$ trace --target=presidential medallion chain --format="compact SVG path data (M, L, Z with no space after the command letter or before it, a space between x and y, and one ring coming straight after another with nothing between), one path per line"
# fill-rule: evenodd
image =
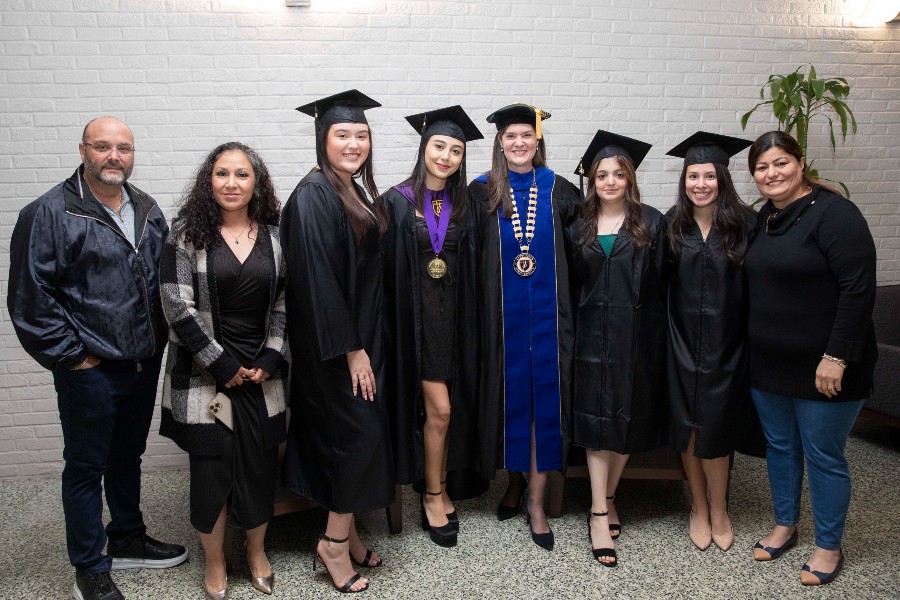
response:
M536 183L536 172L533 172L533 181L529 191L529 200L528 204L525 230L523 234L513 188L509 189L512 206L511 222L516 240L520 248L520 254L515 257L513 266L515 271L519 276L526 277L530 276L536 271L536 261L534 256L529 252L535 231L538 190Z

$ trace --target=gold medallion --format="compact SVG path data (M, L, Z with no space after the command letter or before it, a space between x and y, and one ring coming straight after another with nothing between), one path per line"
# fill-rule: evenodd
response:
M441 279L446 275L447 269L447 265L445 261L437 256L427 263L427 271L430 277L434 279Z
M443 202L443 198L437 198L431 200L433 211L436 217L440 217L442 209Z
M514 264L513 264L515 272L520 276L525 277L531 276L536 271L536 260L534 256L526 252L518 254L514 260Z

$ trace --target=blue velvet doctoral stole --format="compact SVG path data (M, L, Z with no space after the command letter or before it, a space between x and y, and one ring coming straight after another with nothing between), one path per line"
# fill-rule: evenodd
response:
M526 224L529 191L535 176L538 189L535 233L529 251L535 257L536 271L529 278L516 275L513 266L514 259L521 251L515 238L511 221L503 216L501 207L498 211L503 302L505 430L504 464L507 470L525 472L530 471L531 425L533 419L535 429L537 470L544 471L561 469L561 424L555 235L552 197L555 175L549 168L537 168L535 175L509 172L511 186L514 192L523 232Z

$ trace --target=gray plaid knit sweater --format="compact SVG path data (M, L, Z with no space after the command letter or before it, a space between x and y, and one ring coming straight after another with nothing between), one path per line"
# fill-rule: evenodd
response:
M176 222L165 242L160 263L160 286L163 310L170 326L169 349L163 385L161 435L170 438L190 454L215 456L221 453L225 430L214 421L214 417L207 407L209 402L239 370L241 363L226 352L221 343L220 319L215 289L210 280L211 258L207 252L185 242L183 223ZM258 237L273 264L274 277L271 282L267 315L267 338L250 368L260 367L272 375L261 384L265 403L264 435L267 447L272 447L285 439L285 400L287 396L288 372L285 356L287 352L285 302L285 261L279 241L278 226L269 226L262 230L269 235Z

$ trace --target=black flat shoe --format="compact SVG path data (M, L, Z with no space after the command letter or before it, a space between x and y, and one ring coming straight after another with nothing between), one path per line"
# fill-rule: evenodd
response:
M432 541L439 546L448 548L456 545L458 538L457 531L451 523L438 527L431 526L428 520L424 505L424 495L422 495L420 504L421 512L422 529L428 532ZM439 496L442 492L428 492L426 489L426 494Z
M611 548L594 548L591 534L590 525L591 518L595 516L600 517L608 516L608 511L599 513L591 511L587 519L588 533L588 538L591 545L591 549L595 562L596 562L603 566L612 568L617 566L617 554L615 549ZM599 560L602 557L612 557L612 561L606 562Z
M532 529L530 516L527 504L527 495L523 492L521 507L522 505L522 511L526 518L533 542L540 547L548 551L553 551L555 540L553 531L552 530L547 533L537 533Z

